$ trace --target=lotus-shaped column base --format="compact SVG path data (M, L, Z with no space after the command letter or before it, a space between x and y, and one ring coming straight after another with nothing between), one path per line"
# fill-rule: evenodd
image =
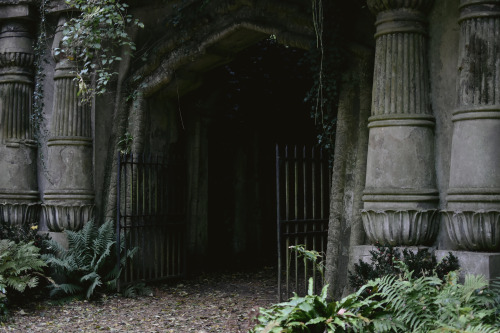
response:
M369 239L372 244L378 243L383 245L402 246L431 245L434 241L437 235L439 229L439 225L435 219L438 215L437 210L432 209L430 210L362 210L362 218L365 231Z
M446 217L445 222L446 228L450 239L457 247L461 249L473 251L496 252L500 251L500 211L495 211L442 211Z

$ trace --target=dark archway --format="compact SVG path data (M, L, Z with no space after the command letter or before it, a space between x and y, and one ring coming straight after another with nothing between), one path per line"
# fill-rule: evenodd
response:
M207 260L203 262L213 268L243 268L276 264L276 241L275 144L280 143L313 144L315 140L314 125L303 99L311 85L309 68L301 63L304 54L303 50L281 45L270 39L266 39L240 52L231 63L206 72L201 87L180 99L180 106L186 116L186 126L192 126L194 117L203 117L207 127L207 163L206 168L208 181L206 194L207 216Z

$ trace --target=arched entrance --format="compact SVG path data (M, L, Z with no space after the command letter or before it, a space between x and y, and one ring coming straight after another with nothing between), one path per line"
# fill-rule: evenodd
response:
M274 40L268 38L256 43L237 54L231 62L208 71L200 77L200 87L184 95L178 94L171 95L166 88L150 96L145 114L144 152L155 155L160 154L168 159L181 155L185 157L187 174L186 190L173 195L186 195L186 236L188 267L191 271L222 268L244 268L276 264L276 211L275 144L280 143L305 144L312 145L315 140L314 125L304 99L311 85L308 67L300 62L305 51L279 44Z
M199 262L205 268L246 268L258 265L274 265L276 261L276 210L275 143L313 144L315 138L313 121L309 117L308 106L303 102L311 83L308 67L300 63L305 51L281 45L270 39L265 39L240 52L232 62L207 72L203 78L203 83L199 88L180 99L181 108L186 119L186 126L192 126L196 118L201 119L206 129L204 134L205 160L204 171L207 179L206 191L201 191L198 195L206 194L206 201L200 204L206 205L206 253ZM194 135L187 128L186 135Z

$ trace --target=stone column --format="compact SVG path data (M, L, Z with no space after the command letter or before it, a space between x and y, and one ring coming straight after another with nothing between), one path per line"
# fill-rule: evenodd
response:
M454 124L452 141L449 186L447 199L446 224L451 241L460 249L479 251L500 251L500 68L500 0L460 0L460 26L458 92L458 107L453 113L452 120Z
M37 181L37 147L33 134L31 122L34 79L33 23L25 18L16 18L1 22L0 37L0 169L0 221L18 225L37 222L40 208Z
M363 198L364 206L362 213L364 227L369 240L373 243L410 246L432 244L439 229L435 218L439 198L435 180L434 145L434 128L435 122L430 106L427 55L427 23L426 14L433 4L433 0L417 0L413 1L397 0L368 0L368 6L377 16L375 37L376 41L374 78L372 100L372 112L369 121L369 139L366 184Z
M55 56L56 64L54 78L54 92L51 131L51 136L48 140L47 147L48 169L50 177L50 181L44 195L43 211L49 231L58 232L65 230L79 230L85 222L93 218L94 212L93 166L92 160L93 152L93 144L91 126L91 116L89 103L84 103L78 93L78 86L75 80L76 63L66 58L63 53ZM65 21L64 17L59 20L53 47L58 47L62 36L62 27Z

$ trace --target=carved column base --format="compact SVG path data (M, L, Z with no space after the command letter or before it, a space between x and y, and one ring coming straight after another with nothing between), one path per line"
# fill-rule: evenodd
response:
M496 210L483 211L482 209L477 211L442 211L445 217L445 223L447 231L451 241L460 249L474 251L496 252L500 251L500 211Z
M430 210L362 210L362 218L365 231L369 239L372 244L378 243L383 245L402 246L429 245L433 243L437 235L439 227L437 219L437 210L432 209Z
M0 221L9 223L11 225L16 225L20 226L32 223L38 223L39 219L40 211L40 203L7 203L0 203Z
M45 220L50 231L57 232L61 232L65 230L73 230L73 231L81 229L86 222L94 218L94 212L95 206L92 204L77 204L73 205L51 204L44 204L42 207Z

